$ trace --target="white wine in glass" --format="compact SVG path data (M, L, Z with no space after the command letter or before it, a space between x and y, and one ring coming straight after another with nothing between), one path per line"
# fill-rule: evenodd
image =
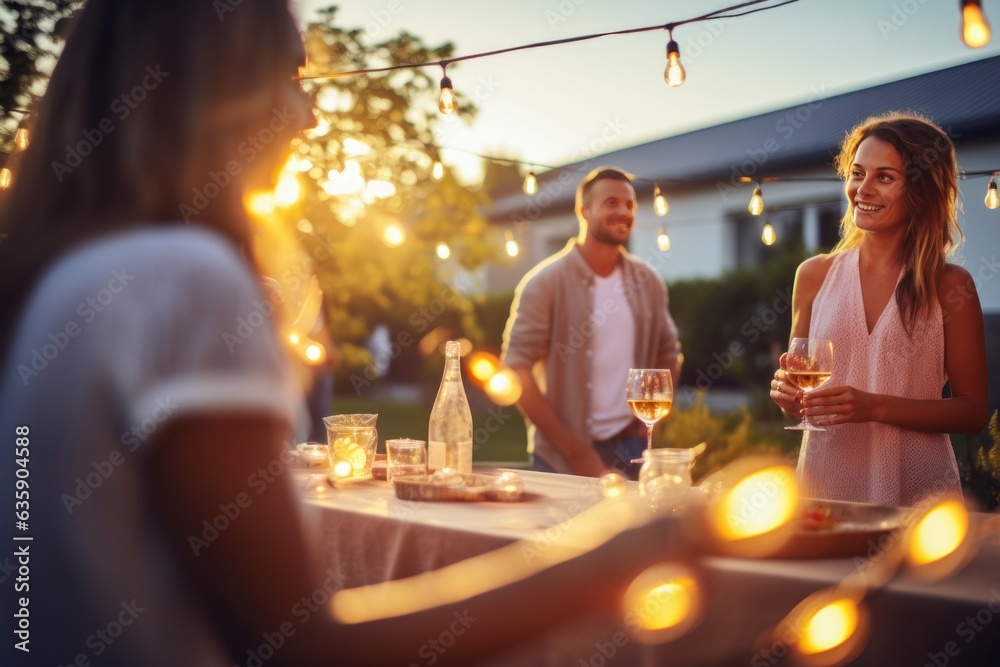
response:
M833 369L833 343L829 339L793 338L786 359L786 374L789 382L807 394L823 385L831 378ZM825 428L811 425L803 413L801 422L795 425L784 427L789 430L825 431Z
M646 424L647 430L647 449L651 449L652 441L652 430L656 422L668 415L671 409L673 400L673 390L671 374L669 370L663 369L629 369L626 387L626 397L628 405L635 416Z

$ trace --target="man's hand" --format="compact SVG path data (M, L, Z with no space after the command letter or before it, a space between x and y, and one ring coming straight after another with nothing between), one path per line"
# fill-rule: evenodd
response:
M607 467L596 452L591 448L584 446L575 448L575 454L571 457L567 457L568 462L575 474L592 477L598 477L602 475L607 471Z

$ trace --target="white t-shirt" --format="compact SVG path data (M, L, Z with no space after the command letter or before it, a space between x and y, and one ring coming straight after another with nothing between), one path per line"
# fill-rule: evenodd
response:
M13 453L16 426L28 426L30 514L28 531L17 531L10 505L1 522L5 535L30 535L30 556L31 654L11 650L12 636L4 637L5 650L21 660L10 664L72 664L81 654L93 664L161 666L231 665L166 548L160 526L151 519L144 472L150 439L158 430L182 415L233 410L270 413L292 424L299 400L289 367L269 323L269 306L247 264L224 238L204 229L177 226L116 234L71 251L47 270L27 302L0 377L0 435L6 455L0 458L0 494L12 503L17 465ZM19 603L7 580L0 605L6 628ZM184 479L177 479L176 493L184 494Z
M635 329L634 318L626 296L621 266L617 266L608 277L595 276L593 315L594 332L593 339L591 402L592 436L596 441L616 435L634 419L626 403L625 386L629 369L634 363Z

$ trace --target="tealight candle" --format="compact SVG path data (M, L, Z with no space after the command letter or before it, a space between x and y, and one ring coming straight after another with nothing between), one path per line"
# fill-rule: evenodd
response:
M607 473L601 477L598 483L599 490L602 496L606 498L611 498L620 496L624 494L626 489L625 479L616 473Z
M514 472L504 472L493 482L494 492L497 499L503 501L511 501L519 499L524 492L525 486L520 476Z
M297 452L302 466L307 470L329 470L330 464L329 449L327 445L318 443L302 443L297 446Z

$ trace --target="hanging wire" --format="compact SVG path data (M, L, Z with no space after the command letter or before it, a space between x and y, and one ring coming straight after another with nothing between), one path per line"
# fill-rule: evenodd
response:
M437 66L445 66L458 62L489 57L513 52L579 42L611 36L633 34L678 27L682 25L722 18L734 18L787 5L800 0L789 0L739 13L730 13L744 8L773 2L773 0L750 0L694 17L664 24L596 33L527 44L449 58L418 63L407 63L380 67L302 76L298 80L316 80L335 79L367 74L382 73L400 70Z

